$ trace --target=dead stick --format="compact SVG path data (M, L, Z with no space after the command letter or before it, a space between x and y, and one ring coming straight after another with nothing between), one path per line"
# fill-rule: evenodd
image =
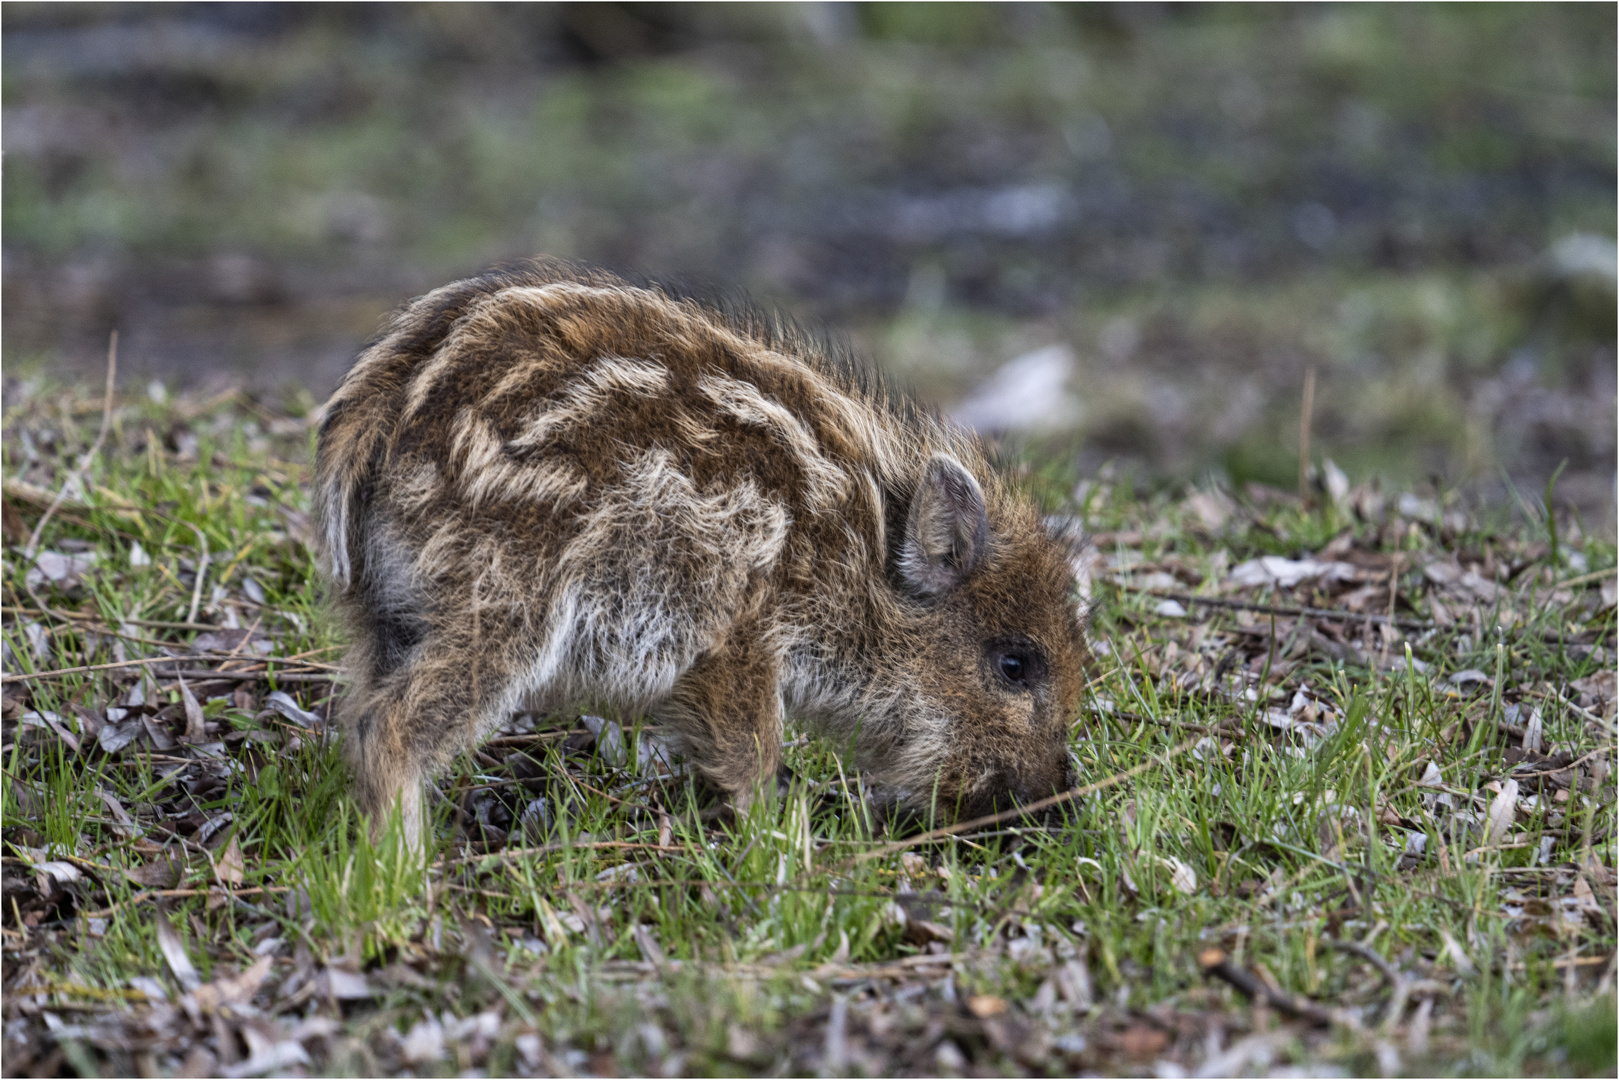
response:
M0 675L0 682L9 683L127 668L179 663L184 658L172 657L154 657L35 672ZM202 680L251 680L268 678L271 673L264 671L232 671L201 669L196 670L182 669L172 673L181 677ZM292 681L331 681L336 678L336 674L287 674L275 673L274 678Z
M1178 729L1192 731L1204 736L1211 736L1217 734L1231 734L1231 732L1188 721L1167 719L1139 714L1127 711L1118 711L1107 715L1132 723L1150 722L1172 730Z
M1555 588L1568 588L1579 585L1585 585L1605 577L1612 576L1619 571L1613 568L1602 570L1594 571L1556 584Z
M584 843L553 844L527 848L504 849L483 853L471 854L457 858L446 858L435 861L430 868L439 869L450 865L478 861L488 858L504 859L525 856L549 854L573 850L622 849L667 852L681 852L687 850L681 846L649 844L629 841L597 841Z
M234 898L252 895L277 894L293 891L294 886L257 886L235 889L172 889L144 890L126 899L101 910L86 913L85 918L106 918L123 908L153 899L160 900L179 897L209 896L217 892L228 898Z
M95 615L81 611L55 611L0 604L0 614L29 616L34 615L54 615L69 621L85 624L96 633L148 645L161 646L174 646L174 641L149 638L123 633ZM146 627L213 632L232 628L214 624L139 619L123 619L124 624ZM326 646L272 659L287 662L322 653L338 651L343 646ZM337 665L325 665L305 660L308 665L335 671L343 670ZM281 615L286 613L260 605L260 612ZM233 656L237 653L221 654L216 652L212 655ZM197 655L210 655L205 652Z
M1388 623L1402 629L1425 630L1437 628L1431 621L1405 619L1370 613L1364 615L1346 610L1323 609L1285 605L1272 605L1255 602L1200 596L1184 593L1147 589L1115 582L1115 586L1119 589L1176 601L1237 610L1246 610L1269 614L1331 619L1337 621L1355 621L1363 618L1371 622Z
M261 670L249 671L200 669L196 670L181 670L173 672L175 676L198 681L236 681L240 682L267 681L272 677L279 682L316 684L336 682L342 677L338 674L298 672L284 673Z
M849 861L850 865L881 857L924 843L1030 815L1116 785L1170 761L1194 746L1200 740L1189 740L1170 750L1167 755L1153 759L1095 783L1055 794L1024 806L932 830L911 838L894 842L876 850L858 855Z
M18 615L42 615L59 616L69 621L92 622L99 627L105 627L106 623L95 616L83 611L59 611L36 608L30 608L18 605L0 605L0 613ZM217 624L185 623L174 621L131 619L122 620L129 625L171 629L206 631L217 631L225 628ZM115 633L108 630L102 632Z
M956 907L969 907L981 910L988 908L989 904L951 900L947 895L935 892L927 895L898 893L893 890L863 890L828 888L824 885L795 885L758 881L726 881L692 878L648 878L644 880L573 881L568 884L569 889L608 890L666 888L692 888L707 887L718 890L737 888L757 889L767 892L813 893L849 897L894 900L903 906L907 904L950 904ZM447 887L497 898L509 898L513 893L472 887L448 881Z
M37 672L8 674L0 675L0 682L10 683L108 670L147 666L158 664L172 664L178 662L176 657L155 657L113 662Z
M202 587L210 565L210 556L205 535L199 527L192 523L188 523L196 535L199 547L199 561L195 571L193 591L186 621L194 624L200 603Z
M1198 959L1205 976L1216 977L1232 986L1251 999L1268 1004L1287 1016L1309 1021L1320 1026L1329 1026L1342 1020L1332 1012L1307 1000L1298 998L1270 986L1253 974L1232 965L1223 950L1211 948L1200 953Z
M1366 943L1329 937L1324 939L1330 947L1356 956L1372 964L1381 974L1392 991L1381 1025L1385 1031L1393 1027L1402 1016L1409 998L1412 980L1403 974Z
M1357 941L1327 937L1322 941L1331 948L1354 955L1373 965L1380 973L1389 985L1393 985L1401 978L1400 973L1383 957L1369 946Z

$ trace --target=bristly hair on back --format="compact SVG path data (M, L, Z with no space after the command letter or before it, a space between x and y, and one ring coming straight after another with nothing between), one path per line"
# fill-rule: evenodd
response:
M460 283L468 289L462 297L496 292L506 288L568 282L603 288L625 287L647 290L675 302L693 306L713 316L722 324L772 350L792 355L833 379L841 389L886 411L902 423L948 426L935 410L925 408L897 389L875 364L855 353L844 335L821 325L808 323L761 304L740 290L679 277L656 277L641 272L610 270L554 256L536 256L497 264L484 273ZM388 315L389 324L411 305L407 303Z

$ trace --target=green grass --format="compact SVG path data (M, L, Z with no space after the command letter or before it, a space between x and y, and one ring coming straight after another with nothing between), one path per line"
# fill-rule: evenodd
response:
M243 682L188 676L202 710L202 745L188 749L186 703L174 676L131 667L5 683L3 798L6 1057L10 1072L214 1073L278 1043L297 1046L317 1072L920 1073L1191 1070L1224 1052L1234 1072L1302 1065L1419 1074L1611 1074L1615 1068L1613 701L1571 685L1613 668L1615 609L1596 572L1614 568L1614 544L1559 518L1556 567L1545 521L1476 512L1438 526L1270 492L1261 506L1208 491L1139 491L1102 473L1074 496L1070 466L1031 462L1026 482L1051 510L1082 513L1099 547L1092 624L1098 663L1072 743L1087 785L1140 771L1073 801L1054 825L1012 821L906 847L870 815L839 746L794 740L792 790L733 824L705 818L709 798L680 776L631 765L655 730L623 716L624 765L562 715L522 721L439 780L434 845L425 867L368 841L348 798L335 734L268 709L274 689L324 716L341 645L323 608L307 544L308 422L245 399L126 400L84 487L43 529L41 551L96 557L76 580L25 585L27 534L97 429L99 402L37 382L20 388L5 416L7 676L144 657L232 622L268 635L269 671ZM1551 785L1488 835L1494 783L1530 781L1507 760L1537 707L1545 752L1569 752L1590 790ZM1244 559L1319 553L1359 566L1356 582L1238 591L1218 587ZM1334 1025L1314 1029L1203 974L1209 948L1289 995L1337 1012ZM165 920L221 1002L214 1013L142 1000L154 978L174 1003L185 988L158 935ZM1357 613L1302 628L1292 614L1186 604L1186 617L1163 614L1156 591ZM92 732L139 684L153 730L109 752ZM1452 559L1491 582L1465 599L1422 568ZM267 956L262 982L232 999L220 986ZM1449 677L1472 668L1501 679L1464 695ZM1404 980L1405 1003L1389 1016L1393 993L1366 950ZM1417 628L1386 635L1366 618L1392 612ZM181 665L197 672L226 662L197 654ZM1431 762L1443 786L1421 784Z

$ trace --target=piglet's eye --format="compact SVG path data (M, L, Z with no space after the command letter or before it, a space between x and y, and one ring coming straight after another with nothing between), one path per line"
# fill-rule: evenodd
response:
M1025 644L1003 644L990 648L989 655L990 665L1004 685L1019 690L1031 690L1045 674L1045 662L1037 649Z

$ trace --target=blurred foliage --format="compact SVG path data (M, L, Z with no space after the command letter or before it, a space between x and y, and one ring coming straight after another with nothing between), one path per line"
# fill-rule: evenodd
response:
M1296 470L1298 393L1306 366L1321 369L1316 444L1355 471L1536 481L1567 457L1570 498L1611 515L1614 440L1615 24L1604 5L1170 5L926 4L600 5L5 5L3 78L6 359L56 357L89 371L116 324L133 365L192 379L217 366L329 388L381 313L407 295L496 261L542 252L734 288L852 330L857 345L926 397L945 403L1020 351L1061 340L1078 354L1081 468L1122 457L1149 475L1193 475L1219 461L1232 479L1281 479Z

